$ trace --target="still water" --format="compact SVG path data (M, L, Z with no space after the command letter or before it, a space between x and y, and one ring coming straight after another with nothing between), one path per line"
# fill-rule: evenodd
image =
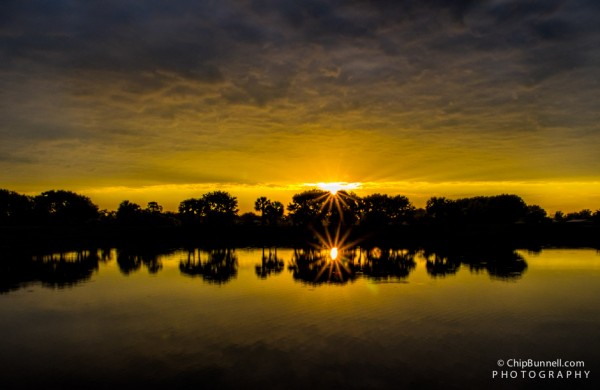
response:
M160 253L113 249L3 259L0 293L0 387L5 388L119 388L129 386L152 388L437 388L528 388L532 387L587 388L597 387L600 374L600 256L595 249L548 249L535 253L526 251L453 253L418 251L373 250L356 249L339 253L334 261L330 253L287 249L172 250ZM517 363L528 359L548 361L582 361L584 368L520 368Z

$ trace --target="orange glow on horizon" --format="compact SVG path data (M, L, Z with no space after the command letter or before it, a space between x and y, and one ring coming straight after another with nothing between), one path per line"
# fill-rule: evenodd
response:
M481 195L485 196L506 193L519 195L529 204L538 204L550 214L558 210L565 212L574 212L587 208L597 211L600 198L600 181L450 181L442 182L420 181L367 181L338 184L347 185L346 190L356 190L358 197L374 193L397 194L406 195L416 207L425 207L427 200L433 196L442 196L451 199ZM260 195L287 205L295 194L311 188L321 188L318 184L332 184L314 182L241 184L237 183L208 183L168 184L137 186L106 186L86 187L68 186L64 188L90 197L101 209L116 210L122 200L129 200L143 206L150 201L156 201L168 211L177 211L180 202L186 199L198 197L205 193L216 190L227 191L238 199L240 212L254 211L254 203ZM23 188L15 187L11 190L34 196L52 187L51 186L36 188ZM331 195L326 207L340 200L339 191L334 195L327 189Z

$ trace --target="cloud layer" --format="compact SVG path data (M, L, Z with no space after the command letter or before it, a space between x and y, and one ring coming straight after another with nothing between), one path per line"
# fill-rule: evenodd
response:
M135 186L199 183L293 183L327 181L409 181L598 180L600 162L596 148L600 143L600 28L597 22L600 6L596 0L522 2L517 0L463 1L222 0L218 1L6 1L0 3L0 165L3 186L18 190L36 190L50 187Z

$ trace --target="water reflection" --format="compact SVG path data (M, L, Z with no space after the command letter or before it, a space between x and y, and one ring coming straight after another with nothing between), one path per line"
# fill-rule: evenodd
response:
M234 249L213 249L209 251L203 251L199 249L194 249L188 251L186 256L180 260L179 267L182 274L193 277L200 276L205 281L211 283L222 284L228 282L237 276L237 257Z
M433 277L443 277L456 274L459 269L461 264L461 261L442 252L432 252L424 251L424 257L426 260L426 269L428 274Z
M294 281L318 285L326 283L343 284L362 278L380 282L384 281L399 282L407 281L419 262L423 262L427 275L433 278L448 277L455 275L463 268L472 273L484 273L497 280L516 281L527 271L527 263L521 255L512 249L497 249L465 248L406 249L375 247L311 247L295 248L287 259L278 254L277 248L263 248L252 252L259 262L255 262L254 269L257 277L263 279L281 275L287 262ZM145 268L151 274L158 274L164 267L163 262L179 255L179 270L181 275L197 277L208 283L224 284L236 278L238 271L238 258L234 249L201 249L173 250L128 247L113 249L104 248L47 254L2 253L0 260L0 294L34 283L47 287L58 288L70 287L90 279L101 263L115 260L121 274L127 277Z
M361 271L364 275L377 281L392 280L402 280L407 278L416 267L415 257L418 251L412 250L388 249L382 249L377 246L366 251L365 260L361 267Z
M527 269L527 263L523 257L514 250L506 249L483 250L480 248L476 250L472 249L464 251L437 249L436 251L423 250L423 256L426 260L426 269L428 274L433 277L443 277L456 274L462 265L467 266L471 272L477 273L482 272L487 272L493 279L506 280L515 280L520 278Z
M529 260L529 273L521 279L513 279L525 270L521 257L508 250L404 249L380 247L358 247L335 251L331 248L224 250L180 249L166 256L153 253L163 266L156 277L149 276L142 260L137 261L137 270L125 275L117 262L118 254L144 258L145 253L118 249L85 251L7 258L0 252L0 278L42 283L36 267L58 269L72 280L87 280L88 272L75 272L66 265L90 265L93 282L62 292L34 289L34 293L18 292L0 296L3 368L0 372L4 388L72 387L75 382L94 388L187 388L192 386L215 388L374 388L415 387L415 382L424 388L555 387L586 387L592 379L552 382L539 379L492 381L491 371L497 369L497 359L524 355L553 360L557 350L565 359L585 361L586 367L598 360L597 330L600 320L598 306L600 258L590 251L549 250L533 258L526 252L517 252ZM426 266L438 264L454 265L455 272L442 281L435 279ZM297 279L281 266L298 265ZM211 266L225 271L218 277L204 271ZM518 283L492 282L489 277L514 280ZM198 271L193 279L180 268ZM377 284L373 282L411 282L407 284ZM28 272L15 274L18 266ZM229 282L215 286L215 279ZM62 280L55 276L43 280Z
M313 248L304 248L302 249L295 249L289 267L295 280L316 284L329 283L343 284L353 280L357 277L357 273L353 269L353 250L340 250L336 251L336 256L331 256L332 248L315 249Z
M167 253L149 249L141 250L137 248L121 248L117 250L117 263L121 272L126 275L128 275L139 270L144 266L150 274L156 274L162 269L163 265L159 255L168 254Z
M83 250L81 251L63 252L37 255L11 254L0 262L0 293L4 293L21 288L33 283L41 283L43 287L56 288L71 287L90 279L92 275L99 267L99 262L106 261L107 257L105 252L94 250Z
M477 257L472 260L468 258L471 271L478 271L484 268L492 278L504 280L513 280L521 278L527 268L527 264L524 258L514 251L507 251L503 252L489 253L483 257Z
M277 255L277 248L272 249L268 247L268 253L265 253L265 248L262 248L261 264L255 267L256 274L259 278L264 279L271 275L275 275L281 273L284 268L284 260Z
M313 284L332 283L342 284L360 277L364 277L377 281L401 281L407 278L416 267L415 257L418 252L414 250L384 249L377 247L363 249L359 247L341 250L335 248L311 249L305 249L295 250L289 267L295 280Z

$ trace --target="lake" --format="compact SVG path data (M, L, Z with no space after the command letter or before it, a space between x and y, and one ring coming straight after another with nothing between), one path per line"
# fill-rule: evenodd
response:
M48 254L3 256L0 296L0 375L2 388L118 388L129 386L152 388L339 388L362 389L397 388L528 388L532 387L593 388L600 383L600 255L594 249L546 249L536 252L492 249L460 251L389 250L380 248L343 250L336 256L330 250L258 249L181 249L162 251L113 249ZM522 368L538 361L550 367ZM577 367L551 367L555 364Z

